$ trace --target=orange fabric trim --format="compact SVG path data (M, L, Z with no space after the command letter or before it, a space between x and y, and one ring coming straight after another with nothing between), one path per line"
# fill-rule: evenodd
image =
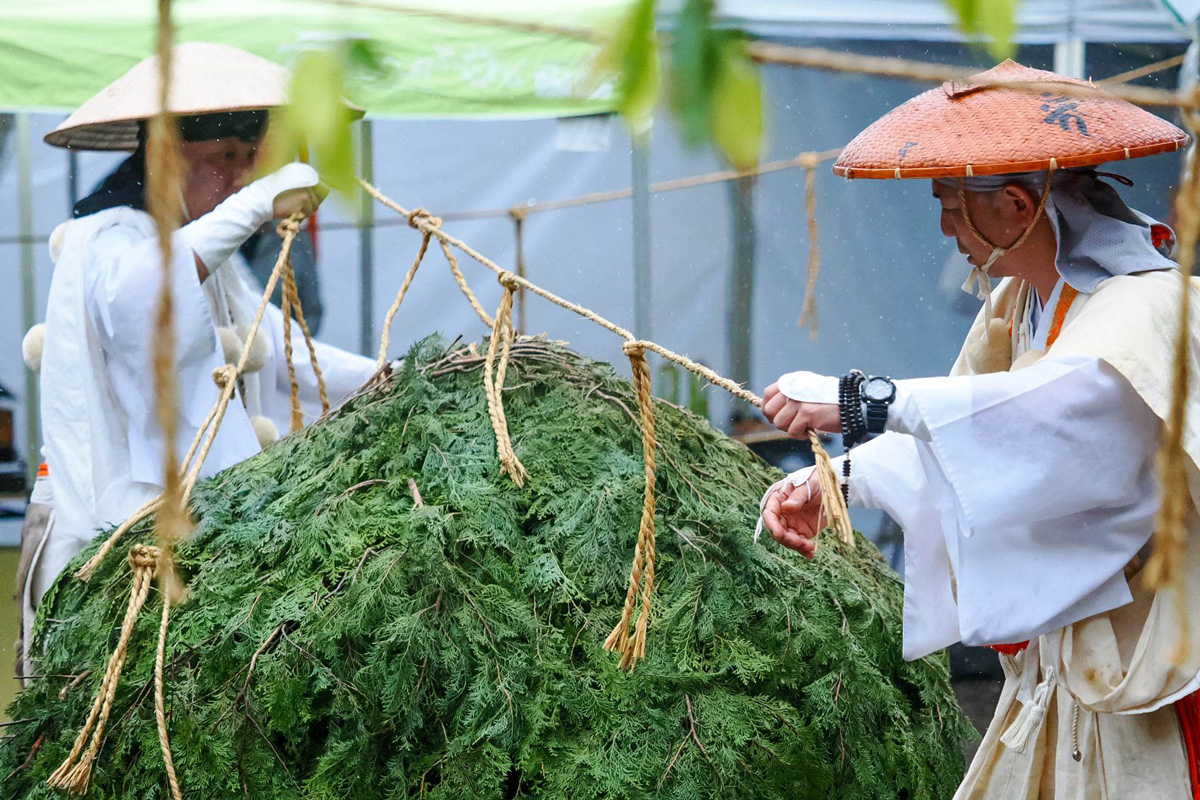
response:
M1051 327L1047 336L1047 350L1051 347L1057 339L1061 331L1070 308L1078 294L1078 290L1064 282L1055 310Z
M49 472L47 462L42 462L39 466L37 472L37 477L48 477Z

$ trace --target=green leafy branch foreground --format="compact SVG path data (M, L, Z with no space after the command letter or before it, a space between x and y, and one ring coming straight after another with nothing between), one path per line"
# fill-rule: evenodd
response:
M750 536L760 493L779 473L696 416L659 400L656 405L660 446L658 572L646 659L629 675L601 645L620 615L642 500L641 446L632 386L610 369L544 340L520 340L514 350L504 402L516 449L533 476L522 490L499 474L476 346L450 350L433 338L417 345L392 374L327 418L202 484L194 495L197 532L176 553L190 599L173 610L167 653L166 702L174 755L186 796L198 798L712 798L950 798L963 772L962 742L972 735L954 700L943 655L908 664L900 658L901 586L868 542L844 549L828 539L813 563ZM48 593L39 618L40 675L9 709L15 723L0 742L0 799L53 797L45 779L64 758L87 713L117 634L129 590L128 545L152 538L146 522L106 560L89 584L65 577ZM138 622L89 797L162 798L166 790L151 697L159 602L155 591Z

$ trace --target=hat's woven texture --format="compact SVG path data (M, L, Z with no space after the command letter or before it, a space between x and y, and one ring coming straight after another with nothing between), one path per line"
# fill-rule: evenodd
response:
M844 178L929 178L1000 174L1057 168L1088 166L1177 150L1187 145L1189 136L1172 124L1123 100L1076 97L1052 91L1028 92L1007 88L974 86L973 82L1014 81L1091 85L1084 81L1026 67L1009 60L962 83L948 83L911 99L869 126L845 147L832 170Z
M173 48L172 86L168 102L172 111L181 114L204 114L231 111L271 109L286 103L289 74L284 67L232 46L212 43L184 43ZM50 145L86 150L135 150L138 144L138 123L154 116L159 110L157 56L144 60L84 104L44 139Z

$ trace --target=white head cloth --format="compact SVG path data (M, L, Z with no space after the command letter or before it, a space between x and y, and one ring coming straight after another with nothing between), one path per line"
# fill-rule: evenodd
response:
M1113 187L1103 181L1094 169L1068 169L1055 172L1044 211L1054 231L1057 243L1056 268L1062 279L1080 292L1091 293L1101 281L1113 276L1175 268L1176 264L1154 245L1154 227L1161 227L1166 251L1174 244L1174 235L1167 226L1127 206ZM936 179L941 184L957 188L960 180L965 190L975 192L994 192L1010 184L1019 184L1038 196L1046 185L1047 171L1035 171L1002 175ZM1006 252L1006 248L995 248L985 264L973 268L962 289L986 301L991 297L988 271L997 258Z

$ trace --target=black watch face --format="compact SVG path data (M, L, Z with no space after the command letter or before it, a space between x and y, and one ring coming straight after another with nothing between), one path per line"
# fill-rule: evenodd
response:
M872 378L863 385L862 393L864 398L869 401L881 402L885 402L891 399L894 393L894 385L888 380L881 378Z

